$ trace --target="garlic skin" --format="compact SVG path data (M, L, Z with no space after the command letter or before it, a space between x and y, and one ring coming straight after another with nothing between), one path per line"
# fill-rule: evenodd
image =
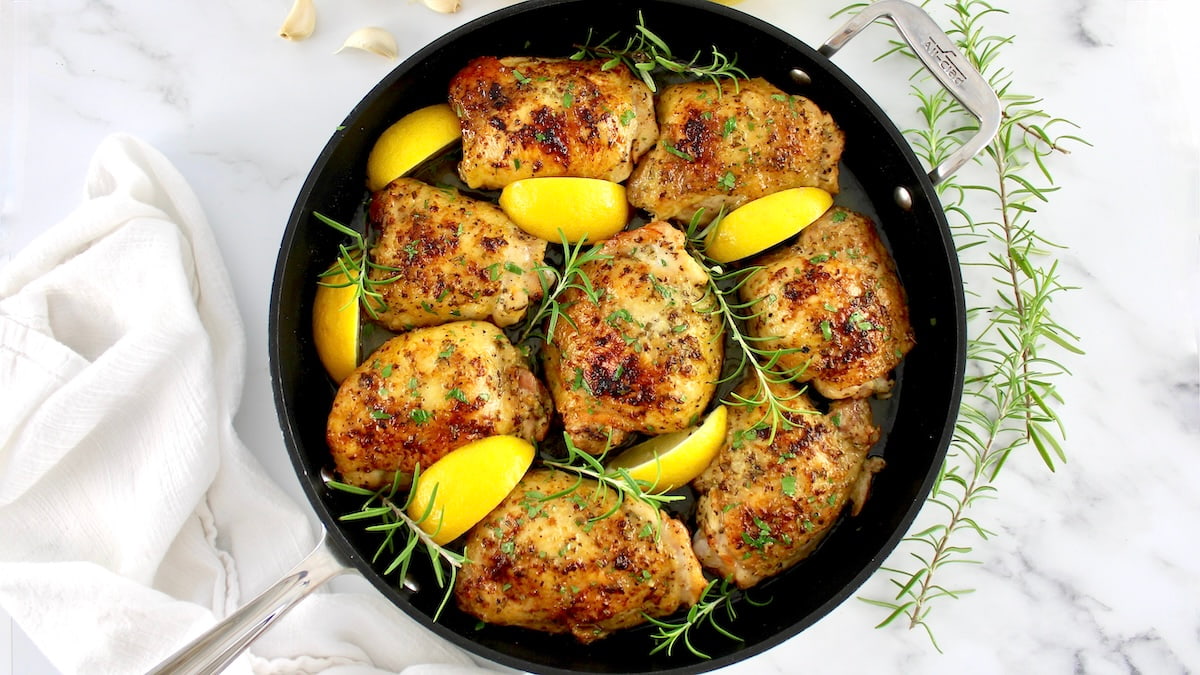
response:
M315 28L316 12L313 0L295 0L279 31L279 36L287 40L294 41L303 40L311 35Z
M461 0L421 0L427 7L437 12L444 13L453 13L458 11L461 6Z
M342 46L334 53L339 53L348 48L363 50L383 57L393 61L398 55L398 47L395 39L390 32L382 28L372 26L358 29L349 35Z

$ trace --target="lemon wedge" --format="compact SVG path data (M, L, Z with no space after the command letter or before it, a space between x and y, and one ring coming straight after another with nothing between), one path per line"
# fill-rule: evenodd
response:
M834 203L831 194L823 189L811 187L802 187L783 190L751 201L725 215L709 234L706 243L706 254L715 261L722 263L736 261L762 251L791 237L819 218Z
M624 185L606 180L574 177L539 177L515 181L504 188L499 198L499 204L509 218L525 232L555 243L560 243L565 235L567 243L576 243L585 239L595 242L607 239L623 229L628 221L630 209Z
M609 463L608 469L625 468L634 479L653 485L649 492L662 493L687 484L702 472L710 463L724 443L727 429L727 408L723 404L710 412L699 426L691 429L660 435L629 448Z
M418 477L416 488L411 495L407 512L437 544L443 545L454 540L480 521L501 502L522 478L532 462L535 451L533 445L519 437L502 435L480 439L455 449L434 463Z
M332 275L322 277L322 284L334 284L335 286L318 285L313 306L313 331L315 347L320 360L332 378L340 384L359 365L359 336L360 326L356 285L336 286L349 283L350 279L342 272Z
M384 187L393 180L405 174L422 162L461 138L461 128L458 118L447 104L438 104L416 110L406 115L386 129L376 141L368 156L367 163L368 190L376 191Z

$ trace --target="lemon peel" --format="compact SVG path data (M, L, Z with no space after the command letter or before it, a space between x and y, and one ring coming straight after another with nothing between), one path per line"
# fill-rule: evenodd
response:
M832 195L823 189L812 187L801 187L783 190L751 201L725 215L710 232L705 243L705 255L720 263L733 262L765 250L795 235L820 217L833 203Z
M457 117L448 104L437 104L419 109L405 115L386 129L374 143L367 160L367 175L368 189L373 192L381 189L397 178L404 175L430 157L438 153L461 138L461 127Z
M360 326L357 286L342 272L322 276L322 284L318 285L313 306L313 329L314 343L319 359L331 377L339 384L359 366L359 338Z
M535 452L533 445L516 436L498 435L474 441L449 452L420 474L409 501L406 513L439 545L444 545L459 537L481 520L498 505L518 483L531 465Z
M626 450L608 464L609 469L625 468L632 478L646 483L652 486L647 492L662 493L687 484L706 469L725 441L728 414L726 406L720 405L712 410L700 425L694 428L653 437Z
M504 187L499 198L499 204L509 218L525 232L555 243L577 243L585 239L592 242L602 241L623 230L628 221L630 210L624 185L601 179L574 177L538 177L518 180Z

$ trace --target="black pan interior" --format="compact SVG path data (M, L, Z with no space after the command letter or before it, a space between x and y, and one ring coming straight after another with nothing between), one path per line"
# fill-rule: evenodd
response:
M961 393L965 327L962 291L952 239L930 183L900 134L864 92L824 57L779 29L727 7L693 0L533 0L488 15L444 36L399 66L367 95L332 136L302 187L281 242L271 303L270 361L278 415L295 471L332 540L385 596L428 628L479 655L519 669L537 672L698 672L721 667L763 651L800 632L848 597L878 566L899 540L922 504L945 453ZM472 57L488 54L566 56L592 32L594 38L632 31L640 11L646 24L680 55L707 54L714 43L751 76L763 76L788 92L804 95L832 114L847 136L844 166L860 182L892 248L908 296L918 345L905 361L894 401L888 407L890 432L880 448L888 467L876 479L871 498L859 517L844 520L813 557L751 592L751 600L771 602L761 607L738 602L736 619L722 622L745 642L735 642L701 628L693 638L713 659L699 660L679 644L672 654L650 655L649 627L629 630L585 647L568 637L479 625L476 620L449 606L437 624L430 619L442 597L430 578L422 579L425 591L414 594L376 572L370 561L376 541L361 532L361 524L339 522L336 517L357 507L324 487L321 472L330 463L323 433L335 389L318 361L311 339L311 312L316 276L331 263L342 237L311 217L314 210L348 223L365 200L365 159L377 135L406 112L445 100L449 78ZM896 206L891 195L898 185L909 188L916 204L908 211ZM796 67L809 74L812 84L800 87L788 75Z

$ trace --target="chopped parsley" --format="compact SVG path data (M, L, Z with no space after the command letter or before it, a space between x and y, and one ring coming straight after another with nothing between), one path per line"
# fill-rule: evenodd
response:
M793 476L783 476L781 479L781 487L782 491L786 496L791 497L795 496L796 492L796 478Z
M717 181L718 186L727 191L732 191L736 185L736 178L732 171L726 171L724 175Z

